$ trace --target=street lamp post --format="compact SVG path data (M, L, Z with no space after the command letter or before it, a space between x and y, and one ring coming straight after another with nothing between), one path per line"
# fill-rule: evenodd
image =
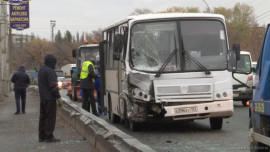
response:
M53 43L54 41L54 28L56 25L56 21L54 20L50 20L50 24L52 29L51 28L52 32L52 39L51 39Z

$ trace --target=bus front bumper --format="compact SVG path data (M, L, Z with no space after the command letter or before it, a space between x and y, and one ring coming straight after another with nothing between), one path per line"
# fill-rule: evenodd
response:
M233 115L233 100L228 100L226 101L218 101L206 103L194 104L187 105L171 106L166 106L164 107L167 112L164 117L173 117L174 120L180 120L193 119L197 119L213 117L222 117L224 118L229 117Z

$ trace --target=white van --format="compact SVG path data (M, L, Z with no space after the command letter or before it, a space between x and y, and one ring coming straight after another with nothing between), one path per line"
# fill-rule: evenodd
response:
M252 99L253 91L252 92L253 81L252 62L251 54L249 52L245 51L241 51L240 54L240 59L241 60L237 61L237 69L235 73L233 73L233 100L236 101L242 101L243 106L244 105L247 105L247 101L251 100Z

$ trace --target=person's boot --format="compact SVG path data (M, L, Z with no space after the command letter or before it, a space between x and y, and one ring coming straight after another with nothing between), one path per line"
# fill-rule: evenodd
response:
M44 141L48 142L60 142L60 139L58 139L53 136L54 137L49 138Z
M20 111L18 111L13 114L17 115L20 114Z

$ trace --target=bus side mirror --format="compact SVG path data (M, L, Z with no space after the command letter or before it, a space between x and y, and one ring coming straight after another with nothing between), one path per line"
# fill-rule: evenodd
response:
M231 50L229 50L228 53L228 71L233 72L235 72L237 68L237 56L235 51Z
M124 35L120 34L116 34L114 38L113 53L113 60L120 60L120 55L122 51L123 47L123 43Z
M76 49L73 49L72 52L72 57L75 58L76 58Z
M236 56L236 60L239 61L240 59L240 44L239 43L237 44L233 44L232 50L235 51Z

